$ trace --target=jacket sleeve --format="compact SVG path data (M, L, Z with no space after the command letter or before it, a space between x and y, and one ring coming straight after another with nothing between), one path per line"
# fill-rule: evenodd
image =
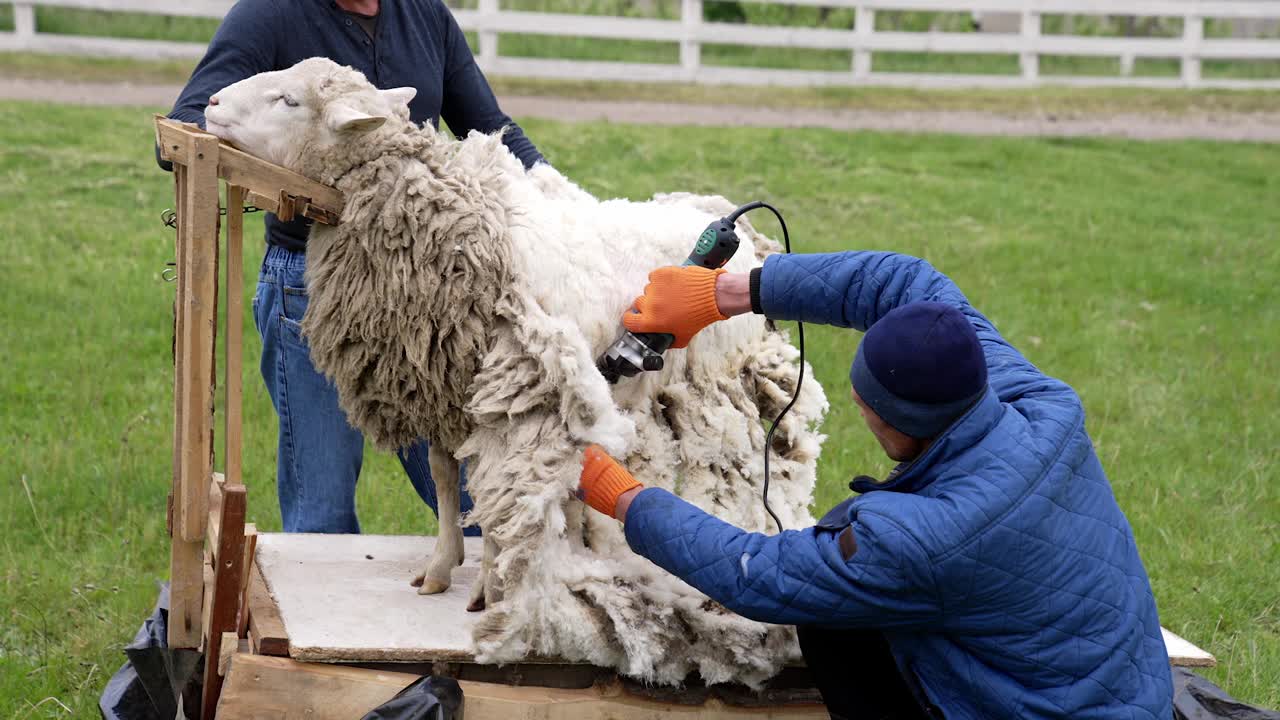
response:
M436 2L446 36L446 62L441 110L441 116L456 137L463 138L473 129L488 134L504 128L503 142L527 169L540 162L547 162L520 126L501 110L489 84L476 62L464 35L453 16L443 2Z
M761 309L768 318L824 324L865 331L886 314L898 307L912 302L929 301L946 303L957 307L971 322L983 347L988 369L989 383L1003 402L1010 402L1031 394L1048 393L1068 395L1072 403L1080 402L1069 386L1042 373L999 334L993 323L971 305L956 284L923 259L889 252L852 251L839 253L798 255L778 253L767 258L760 273L759 298Z
M204 110L211 96L229 85L256 74L276 69L276 43L284 30L281 14L274 0L239 0L228 12L219 26L204 55L181 92L168 117L205 128ZM160 160L157 146L157 161L164 170L172 170L171 164Z
M625 534L632 549L736 613L757 621L781 624L819 624L842 627L925 628L937 625L940 613L931 565L919 543L896 523L867 512L852 523L858 548L847 561L833 532L812 528L770 536L747 532L719 520L674 495L660 489L646 489L633 500L626 517Z

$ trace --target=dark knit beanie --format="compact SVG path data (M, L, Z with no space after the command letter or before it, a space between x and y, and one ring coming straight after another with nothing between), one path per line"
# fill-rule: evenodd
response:
M934 302L916 302L901 306L886 314L867 331L856 353L850 375L854 389L864 402L892 427L911 437L925 439L937 436L969 408L987 387L987 367L982 349L973 326L965 316L953 306Z

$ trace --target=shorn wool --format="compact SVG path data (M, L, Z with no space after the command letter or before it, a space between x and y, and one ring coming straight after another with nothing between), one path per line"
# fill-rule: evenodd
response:
M347 200L339 226L314 226L307 249L310 304L302 325L316 366L335 383L349 421L381 448L395 449L423 436L465 466L475 509L462 521L479 525L486 535L485 610L472 639L480 662L507 662L538 655L609 666L649 682L680 683L696 670L708 683L731 681L760 684L795 654L792 631L738 617L629 550L617 521L585 509L574 497L584 446L599 442L648 486L666 488L748 531L776 532L761 505L765 426L789 400L799 371L797 353L782 332L755 314L712 325L683 350L668 351L665 369L609 385L595 367L595 358L619 333L621 315L643 289L649 269L682 261L702 227L733 208L724 198L670 193L645 202L599 201L544 164L526 172L495 135L472 134L459 141L407 121L410 90L377 91L356 71L314 57L287 70L255 76L221 91L208 116L210 130L254 154L341 189ZM770 502L788 528L807 526L826 399L818 383L806 380L795 408L774 437ZM743 272L779 247L739 219L743 245L728 267ZM442 545L461 530L441 506ZM448 585L448 571L461 555L425 573Z

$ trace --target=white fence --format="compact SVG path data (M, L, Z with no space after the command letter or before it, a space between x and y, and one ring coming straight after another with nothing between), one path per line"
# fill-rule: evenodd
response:
M1172 87L1280 88L1280 79L1243 79L1203 78L1202 60L1280 60L1280 39L1206 39L1205 20L1280 19L1280 0L767 0L776 4L855 9L855 24L851 30L767 26L703 21L703 0L681 0L681 19L669 20L502 10L498 0L478 0L478 9L453 11L462 28L478 32L480 65L491 75L550 78L722 84L829 85L891 85L944 87L1013 86L1048 84ZM140 58L197 58L204 52L204 44L61 35L38 32L34 6L57 6L221 19L232 0L15 0L15 31L0 33L0 51L9 50ZM680 64L607 62L502 56L499 51L500 33L679 42ZM706 65L701 58L702 43L802 49L849 50L851 61L848 72L790 70ZM873 72L872 55L877 52L895 52L1018 55L1021 73L1017 75L970 75ZM1013 13L1021 16L1020 33L904 32L876 30L874 17L878 11L918 11L974 13ZM1179 18L1184 22L1181 37L1108 37L1042 34L1042 16L1055 14ZM1119 58L1122 75L1108 78L1041 74L1039 60L1042 55ZM1172 58L1180 62L1180 77L1137 77L1128 75L1135 58Z

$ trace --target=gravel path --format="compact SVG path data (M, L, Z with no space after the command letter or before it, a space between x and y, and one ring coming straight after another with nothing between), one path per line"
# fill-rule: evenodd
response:
M916 111L783 109L652 102L593 101L551 97L506 96L501 99L502 108L512 116L545 118L567 121L593 121L669 125L777 127L791 128L816 127L843 130L868 130L993 136L1119 137L1148 140L1199 139L1280 143L1280 113L1170 115L1166 116L1126 114L1057 117L1041 114L996 114L977 111ZM0 100L32 100L94 105L138 105L168 108L181 88L166 85L74 83L70 82L0 78Z

